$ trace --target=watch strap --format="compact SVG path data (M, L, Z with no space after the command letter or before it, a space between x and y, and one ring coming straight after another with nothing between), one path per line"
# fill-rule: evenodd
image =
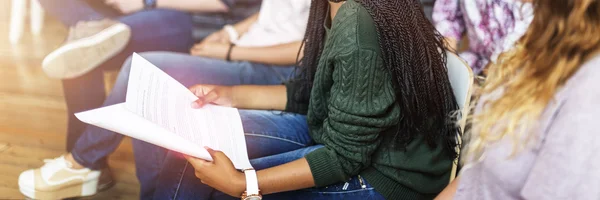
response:
M225 60L227 61L231 61L231 56L232 50L235 45L236 44L231 43L229 46L226 56Z
M249 170L244 170L244 172L246 179L246 193L248 196L255 195L259 195L259 190L257 176L256 171L253 169L247 169Z

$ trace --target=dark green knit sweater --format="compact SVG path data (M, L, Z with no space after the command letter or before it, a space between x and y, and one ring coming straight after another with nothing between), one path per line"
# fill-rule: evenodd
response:
M293 81L286 83L288 98L287 111L294 112L308 111L307 117L311 136L316 143L326 146L310 153L306 157L316 184L319 187L346 181L351 177L361 174L380 193L388 199L431 199L448 184L451 166L451 162L441 144L436 148L429 147L422 137L415 137L403 151L392 147L396 126L402 117L402 112L396 101L391 74L384 64L375 26L373 20L366 9L356 2L349 0L341 7L327 32L325 46L319 62L310 97L300 98L294 95L301 89L300 83ZM310 99L309 104L302 99Z

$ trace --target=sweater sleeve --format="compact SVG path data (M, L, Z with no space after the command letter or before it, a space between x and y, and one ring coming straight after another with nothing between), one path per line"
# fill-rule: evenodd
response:
M316 185L320 187L347 180L351 177L356 175L371 165L371 156L378 148L381 142L380 133L396 125L399 120L399 107L395 102L395 96L390 74L384 65L381 57L376 51L364 49L346 51L337 57L333 64L333 83L327 109L327 117L324 121L322 129L323 133L320 142L325 146L306 155Z
M432 16L433 22L437 30L445 37L451 38L457 40L455 41L460 41L462 35L465 30L465 25L464 21L463 14L460 8L460 0L437 0L434 5L433 12Z

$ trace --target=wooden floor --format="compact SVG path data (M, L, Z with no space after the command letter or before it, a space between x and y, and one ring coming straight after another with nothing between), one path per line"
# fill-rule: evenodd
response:
M18 175L24 170L41 166L44 159L57 157L64 153L66 124L66 111L60 81L51 79L45 76L40 67L41 62L44 56L58 46L65 38L67 31L63 26L54 20L47 19L41 36L33 36L27 31L18 45L11 45L8 41L8 19L9 11L8 0L0 0L0 199L21 199L25 198L19 192L17 183ZM138 183L136 179L130 140L126 140L110 158L110 165L113 170L117 182L116 186L89 199L137 199L139 195Z

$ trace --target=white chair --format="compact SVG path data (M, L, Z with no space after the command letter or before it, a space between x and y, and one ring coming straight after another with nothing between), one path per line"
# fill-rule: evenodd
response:
M27 10L27 0L11 0L11 13L10 20L9 37L9 41L13 44L17 44L22 36L24 31L24 27ZM31 32L35 35L39 35L42 29L44 18L44 12L39 3L38 0L30 0L30 8L29 12L30 16L30 24Z
M470 110L470 102L473 88L473 84L474 78L473 73L470 67L463 60L453 53L447 51L447 60L448 76L452 87L454 95L459 107L460 111L459 120L459 124L460 127L463 132L466 124L466 117ZM457 169L457 165L458 159L454 162L451 173L450 182L455 178ZM462 135L459 133L457 136L457 140L461 145L462 139ZM460 148L457 148L457 151L460 152Z

